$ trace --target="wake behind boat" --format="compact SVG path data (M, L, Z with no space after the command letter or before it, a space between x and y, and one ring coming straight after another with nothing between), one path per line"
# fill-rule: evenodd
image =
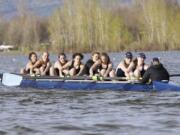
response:
M44 77L42 76L38 77L26 76L18 74L4 73L3 72L2 79L2 84L6 86L13 87L31 88L40 89L49 89L66 90L108 90L127 91L180 91L180 86L174 83L170 82L154 82L150 84L142 84L136 81L125 81L124 78L105 78L102 80L93 79L89 77L71 77L67 78L53 77Z

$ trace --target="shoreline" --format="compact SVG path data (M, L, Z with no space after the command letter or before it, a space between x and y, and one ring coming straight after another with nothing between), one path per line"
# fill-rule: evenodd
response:
M121 51L111 51L107 52L106 50L106 52L111 54L112 53L123 53L129 51L133 53L144 52L144 53L148 52L146 53L153 52L179 52L180 50L153 50L149 51L145 50L144 51L142 50L125 50ZM5 55L3 56L8 55L26 55L30 53L32 51L26 52L22 52L18 50L15 50L11 51L0 51L0 55ZM53 55L57 55L58 53L59 52L49 51L48 52ZM80 50L80 53L85 54L91 54L92 52L81 52ZM33 51L36 52L38 54L40 54L44 52L45 51ZM64 52L67 54L72 54L76 52L74 52ZM99 51L100 53L104 51ZM94 52L96 51L92 51Z

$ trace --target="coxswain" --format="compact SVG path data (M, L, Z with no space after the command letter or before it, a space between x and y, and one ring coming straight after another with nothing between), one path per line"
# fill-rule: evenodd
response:
M152 82L155 81L162 81L164 80L169 81L169 74L165 67L164 68L163 64L161 64L159 59L156 57L154 59L153 57L152 64L147 70L143 76L142 80L139 82L144 83L146 83L150 81Z

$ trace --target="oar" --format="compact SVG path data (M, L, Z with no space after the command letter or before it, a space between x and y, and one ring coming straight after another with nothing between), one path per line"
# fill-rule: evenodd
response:
M29 79L36 80L41 79L41 80L45 79L46 80L51 79L49 80L57 79L62 81L69 80L88 80L103 81L109 81L113 80L126 81L126 78L122 77L96 77L82 76L66 77L50 76L34 76L24 75L9 73L3 73L2 76L2 84L6 86L20 86L21 83L23 79Z
M180 77L180 74L171 74L170 77Z
M23 80L23 77L20 75L13 74L9 73L3 73L2 76L2 80L1 80L3 85L8 86L19 86L20 85L22 80Z

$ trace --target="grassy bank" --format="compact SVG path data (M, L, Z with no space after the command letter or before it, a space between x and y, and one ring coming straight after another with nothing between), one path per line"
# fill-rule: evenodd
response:
M20 52L39 51L47 50L55 52L63 51L68 52L77 52L106 51L110 52L111 51L115 52L125 50L180 50L180 8L174 0L135 0L133 5L126 7L117 6L115 2L108 3L108 7L105 7L100 0L64 0L63 4L52 15L47 18L38 17L34 15L23 5L19 5L18 9L20 16L14 18L9 21L5 21L0 17L0 43L12 44L16 46Z

